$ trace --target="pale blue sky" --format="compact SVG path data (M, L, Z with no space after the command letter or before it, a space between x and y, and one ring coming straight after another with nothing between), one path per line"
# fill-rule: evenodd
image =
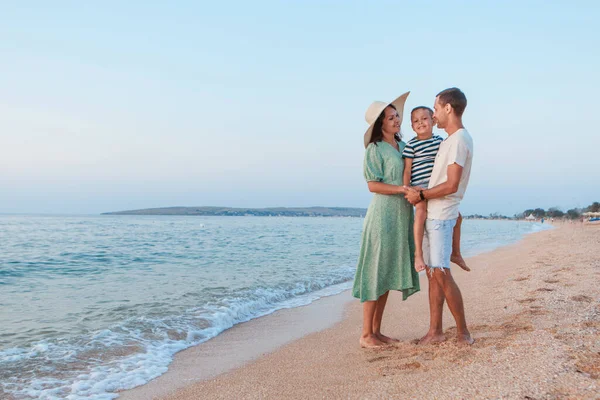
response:
M390 101L408 89L412 91L406 106L431 105L438 91L456 85L466 93L469 103L463 120L475 140L475 155L470 185L462 206L463 213L515 213L529 207L582 207L599 200L600 145L598 99L600 88L600 3L593 1L425 1L411 2L347 1L167 2L128 1L16 2L0 2L0 213L88 213L152 207L214 205L252 207L321 205L367 207L371 196L362 177L364 111L373 100ZM405 114L404 138L414 136Z

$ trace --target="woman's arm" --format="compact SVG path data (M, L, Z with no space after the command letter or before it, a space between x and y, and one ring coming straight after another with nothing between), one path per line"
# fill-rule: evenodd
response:
M404 158L404 166L403 181L403 185L405 186L409 186L410 182L411 175L412 169L412 165L413 159L411 158Z
M369 192L388 195L406 194L406 187L402 186L388 184L376 181L369 181L368 184Z

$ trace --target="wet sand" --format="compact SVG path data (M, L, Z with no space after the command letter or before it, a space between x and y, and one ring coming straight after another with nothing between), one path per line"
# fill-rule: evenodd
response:
M456 267L453 273L463 293L468 324L476 343L469 347L457 346L454 337L456 330L447 306L444 311L445 343L420 346L414 342L426 332L428 324L427 285L425 276L421 280L422 291L402 303L400 292L390 294L382 331L401 340L400 345L370 350L361 349L358 344L361 327L362 309L358 301L349 301L349 292L318 301L306 307L281 311L239 326L204 344L177 354L169 372L144 386L121 393L123 399L158 399L321 398L417 398L590 399L600 398L600 235L600 226L566 224L551 230L529 235L520 242L468 259L472 272L465 272Z

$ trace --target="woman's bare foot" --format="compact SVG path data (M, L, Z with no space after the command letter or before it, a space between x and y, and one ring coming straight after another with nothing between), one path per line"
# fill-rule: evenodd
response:
M451 262L457 265L461 268L466 271L471 271L469 267L467 265L465 261L462 256L463 255L458 255L452 254L451 257Z
M424 261L423 256L419 256L417 255L416 254L415 259L414 267L417 272L420 272L426 269L426 265Z
M467 334L458 334L457 336L457 340L459 345L471 345L476 341L471 337L470 333L465 333Z
M375 336L382 342L386 344L390 344L399 343L400 341L400 340L393 338L388 337L380 333L375 334Z
M441 333L432 333L428 332L425 336L420 339L418 343L420 345L431 344L436 343L440 343L446 340L446 337Z
M370 335L365 337L361 337L359 341L361 347L364 348L375 348L380 347L386 345L374 335Z

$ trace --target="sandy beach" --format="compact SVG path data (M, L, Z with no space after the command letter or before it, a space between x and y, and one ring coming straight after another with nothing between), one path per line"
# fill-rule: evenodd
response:
M120 393L123 399L164 399L315 398L347 398L508 399L599 399L600 393L600 225L563 224L554 229L529 235L519 242L469 259L470 274L454 267L453 273L463 293L468 324L476 343L469 347L458 347L453 339L455 331L453 320L446 306L444 312L444 328L448 340L442 344L419 346L414 342L426 332L428 324L427 281L422 277L421 292L402 302L400 293L391 293L384 318L383 332L402 341L399 345L372 350L361 349L357 344L361 328L362 308L358 301L351 300L348 292L319 301L307 307L281 311L236 327L208 342L177 354L168 373L141 387Z

